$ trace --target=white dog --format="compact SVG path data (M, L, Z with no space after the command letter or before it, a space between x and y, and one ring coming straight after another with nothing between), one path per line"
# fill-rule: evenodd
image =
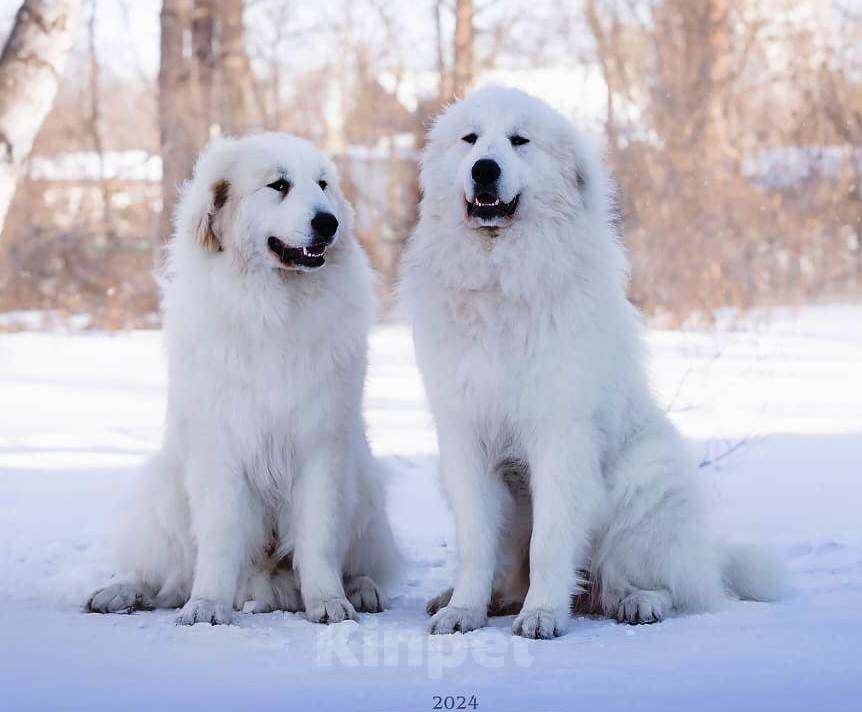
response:
M356 617L356 611L378 612L386 606L382 587L390 580L397 557L385 510L384 494L365 436L360 404L366 367L366 339L374 311L372 271L351 230L352 210L340 192L335 167L306 141L288 135L264 134L236 140L216 140L202 155L180 201L163 289L169 374L167 418L163 449L148 469L135 522L121 546L121 567L127 574L90 596L85 609L99 613L182 606L177 623L230 623L233 609L252 601L251 610L304 610L309 621L334 622Z
M614 222L611 185L596 154L565 118L540 101L516 90L489 87L450 107L435 123L423 156L421 219L404 256L402 292L414 323L416 353L438 429L442 481L455 518L459 559L454 587L429 603L432 633L467 631L484 625L488 614L518 612L513 631L526 637L549 638L564 632L573 605L633 623L658 621L672 610L713 609L728 591L745 598L772 599L781 591L781 568L764 555L718 550L703 527L692 466L681 438L652 398L646 377L638 313L626 299L627 262Z

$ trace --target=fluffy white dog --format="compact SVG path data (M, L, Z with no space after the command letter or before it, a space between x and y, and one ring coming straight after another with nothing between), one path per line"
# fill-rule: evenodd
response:
M397 556L385 511L384 494L365 436L360 404L366 367L366 340L374 309L372 271L351 230L352 210L340 191L334 166L308 142L285 134L263 134L236 140L216 140L202 155L180 201L163 287L169 382L166 429L162 451L148 467L135 521L120 547L122 577L91 595L85 609L99 613L182 606L177 623L229 623L234 610L253 600L252 611L304 610L309 621L336 622L385 608L384 586L392 575Z
M434 124L423 157L421 219L404 256L402 292L414 323L416 353L438 429L442 483L455 517L459 561L454 587L429 603L432 633L467 631L485 625L488 614L515 612L514 633L531 638L551 638L565 631L572 605L634 623L656 622L671 611L715 608L727 592L764 601L780 594L781 567L762 554L717 548L705 530L695 483L695 470L680 436L654 401L646 379L639 316L626 297L628 263L614 223L611 184L596 153L564 117L540 101L516 90L489 87L450 107Z

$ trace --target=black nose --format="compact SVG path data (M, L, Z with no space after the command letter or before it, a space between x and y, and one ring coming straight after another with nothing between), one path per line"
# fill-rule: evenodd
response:
M333 214L324 212L317 212L311 221L311 226L316 236L327 240L331 240L337 231L338 225L338 221Z
M475 182L479 184L486 185L494 183L500 177L501 171L500 167L493 159L480 159L472 166L472 176Z

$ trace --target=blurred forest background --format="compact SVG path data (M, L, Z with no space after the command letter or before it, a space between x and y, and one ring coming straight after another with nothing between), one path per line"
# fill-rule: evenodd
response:
M632 298L654 321L668 325L710 319L716 309L856 297L862 292L862 1L851 0L162 0L4 0L0 17L0 328L45 328L71 320L83 327L114 329L157 325L157 294L152 274L169 231L178 185L188 177L196 154L210 136L277 129L307 136L334 156L357 212L360 237L382 278L384 304L390 305L399 254L417 216L417 161L425 128L440 108L478 84L499 83L517 85L549 101L602 142L620 187L621 226L633 260Z

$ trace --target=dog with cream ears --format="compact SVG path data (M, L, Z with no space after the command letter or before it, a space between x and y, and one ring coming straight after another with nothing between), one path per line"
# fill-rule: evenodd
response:
M751 549L719 547L705 525L692 461L680 436L654 400L647 381L639 315L626 296L628 265L616 226L611 183L595 150L567 119L541 101L514 89L485 88L448 108L433 125L423 154L421 218L404 255L402 295L413 321L416 353L437 426L443 487L453 511L457 534L458 564L454 587L428 603L432 633L468 631L485 625L488 615L515 613L514 633L531 638L551 638L565 632L573 608L607 615L629 623L652 623L675 611L713 610L728 595L768 601L782 592L782 568L768 556Z

